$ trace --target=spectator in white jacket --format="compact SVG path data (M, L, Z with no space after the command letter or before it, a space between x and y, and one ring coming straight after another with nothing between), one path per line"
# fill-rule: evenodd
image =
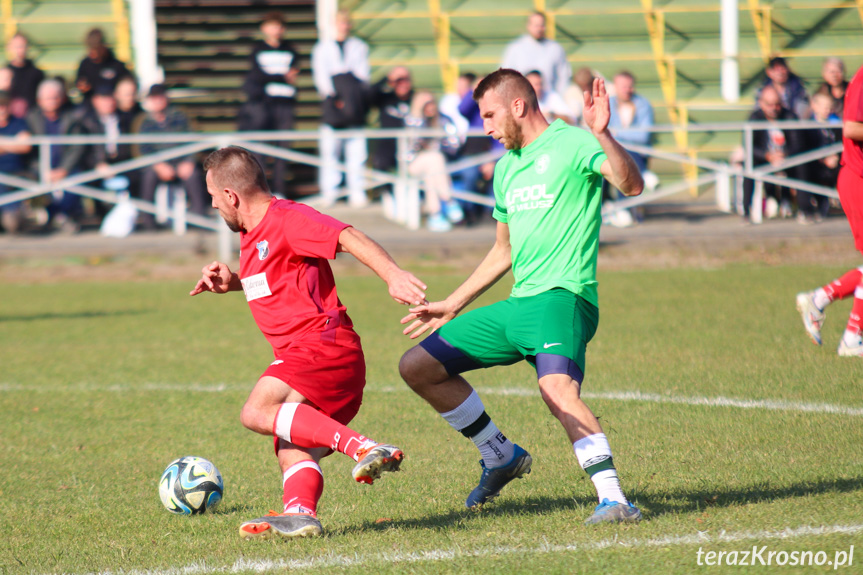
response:
M334 39L317 41L312 53L312 69L315 86L324 103L324 115L320 130L320 154L323 164L319 171L319 183L322 196L326 205L332 205L339 197L338 188L342 180L342 172L334 166L344 157L345 170L349 203L353 208L367 205L364 171L368 155L366 138L360 136L348 138L337 138L334 130L364 128L367 109L366 94L370 73L368 44L350 34L352 25L349 11L341 10L336 14Z
M501 67L513 69L524 75L534 70L539 71L543 78L543 87L546 92L555 92L563 97L570 83L572 72L563 47L558 43L546 37L546 18L543 13L537 11L530 15L527 22L527 33L510 43L504 52Z

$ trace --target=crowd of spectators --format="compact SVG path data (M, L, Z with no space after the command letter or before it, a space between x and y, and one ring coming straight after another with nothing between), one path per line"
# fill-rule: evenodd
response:
M751 150L754 168L770 165L776 169L774 173L829 188L835 188L839 170L840 155L835 154L804 164L781 169L788 157L821 148L842 141L841 122L845 92L848 84L843 60L836 58L826 58L822 66L822 82L810 95L801 79L792 70L785 58L773 57L765 68L765 79L756 96L756 107L748 117L748 121L767 122L766 127L753 130ZM804 225L820 222L827 216L831 207L829 197L790 187L764 183L762 214L768 218L793 218ZM751 221L753 194L756 184L752 179L744 179L743 216L747 223ZM814 120L827 125L805 129L786 128L779 121ZM742 163L739 153L735 160Z
M136 146L118 142L119 136L135 133L189 132L189 123L184 114L169 103L166 87L161 84L151 85L142 106L137 82L124 62L118 60L105 41L104 33L99 28L89 31L84 40L86 52L80 63L71 90L62 77L49 77L28 58L29 42L25 34L16 34L7 42L8 64L0 70L0 135L15 138L14 142L0 147L0 173L32 180L42 175L54 184L81 172L94 170L106 176L90 185L151 201L159 184L183 185L192 212L205 214L207 197L202 173L195 157L170 160L139 171L125 172L119 178L110 167L142 154L157 152L165 146L147 144ZM80 195L61 190L40 198L0 206L2 229L8 234L18 233L25 224L50 232L75 233L84 221L100 221L110 209L110 205L82 199ZM30 136L72 136L97 135L105 138L105 143L88 145L51 145L48 150L47 166L41 166L38 150L30 141ZM140 224L143 229L156 227L152 217L142 214ZM0 197L12 190L12 186L0 183Z
M311 55L313 82L321 100L319 187L323 204L329 207L344 195L352 207L364 207L370 199L365 171L372 147L371 168L392 173L398 164L396 139L367 140L353 133L343 138L340 131L366 127L369 114L375 111L380 128L443 128L444 137L412 139L406 157L409 174L421 180L427 228L445 232L457 224L472 224L488 218L491 210L479 204L454 200L453 190L492 196L493 160L449 174L445 166L450 162L503 148L498 141L466 134L483 126L472 92L481 78L467 71L459 77L454 90L437 100L431 92L415 90L410 70L403 66L392 67L380 81L372 84L368 45L353 35L349 12L337 12L333 39L317 41ZM32 179L40 172L37 150L27 140L32 135L102 135L107 143L87 146L51 146L49 180L55 183L82 171L104 172L106 178L94 185L152 202L159 187L183 187L191 212L205 214L208 202L202 170L195 156L170 159L136 172L125 172L121 178L112 177L111 165L142 155L156 153L172 146L150 143L133 146L115 141L123 133L159 134L190 131L189 119L171 103L166 85L153 84L139 102L139 86L125 64L117 59L100 29L92 29L85 38L86 55L80 63L71 92L61 77L48 77L28 58L29 42L24 34L15 34L7 43L8 62L0 71L0 135L15 138L0 148L0 172ZM767 122L767 128L754 130L752 152L755 166L781 166L787 157L841 141L840 119L847 82L843 61L834 57L823 61L823 83L810 92L784 59L770 59L749 120ZM274 11L260 23L261 39L252 46L248 71L241 86L246 99L237 117L238 131L291 130L295 127L299 54L287 35L282 15ZM547 120L582 126L583 95L600 73L586 66L573 71L560 44L547 37L545 15L536 11L527 18L525 33L506 46L500 65L523 73L534 87L541 110ZM111 206L82 201L79 195L59 191L40 201L2 205L2 228L9 234L19 230L25 215L49 230L75 232L85 215L102 217ZM610 126L622 144L650 148L655 112L648 99L636 91L636 76L620 69L606 85L611 99ZM824 196L766 184L764 212L768 217L791 217L795 212L800 223L820 222L832 207ZM835 186L840 156L835 155L778 172L828 187ZM285 196L286 161L260 157L270 176L274 193ZM644 218L640 210L618 210L610 221L615 225L630 226ZM805 130L787 129L780 121L812 118L828 126ZM743 215L749 219L755 183L744 180ZM649 172L649 155L629 151L640 171ZM141 214L137 223L142 230L158 226L152 215ZM620 193L605 186L606 201L616 201ZM0 195L12 188L0 183Z

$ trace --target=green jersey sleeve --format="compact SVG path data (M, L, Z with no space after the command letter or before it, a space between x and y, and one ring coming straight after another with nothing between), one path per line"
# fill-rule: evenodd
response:
M573 156L572 170L577 174L585 175L592 174L601 175L600 169L603 162L607 159L606 155L598 141L594 136L585 130L581 129L577 130L573 130L569 133L574 140L573 147L576 151Z

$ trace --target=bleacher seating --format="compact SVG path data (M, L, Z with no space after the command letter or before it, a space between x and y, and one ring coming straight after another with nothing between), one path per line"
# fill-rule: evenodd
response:
M200 129L211 131L230 131L235 129L237 110L243 99L241 88L243 78L248 69L248 60L252 43L258 38L261 18L268 12L279 9L286 17L287 36L295 45L300 55L301 74L298 83L298 129L314 129L317 125L319 114L318 98L312 85L309 56L317 37L314 0L231 0L156 0L159 60L165 71L167 83L172 87L198 89L199 95L183 99L183 104Z
M300 55L299 65L301 72L298 81L297 130L317 129L320 116L319 99L313 86L310 67L310 54L317 37L314 0L156 0L159 62L164 68L166 83L174 89L187 89L184 98L176 100L193 120L195 128L205 131L231 132L237 129L237 113L244 99L241 87L248 69L252 44L260 37L259 26L265 13L277 10L284 14L287 28L286 37L292 41ZM289 176L293 193L303 195L316 191L316 170L309 166L292 164ZM312 154L317 149L311 142L295 142L292 146Z

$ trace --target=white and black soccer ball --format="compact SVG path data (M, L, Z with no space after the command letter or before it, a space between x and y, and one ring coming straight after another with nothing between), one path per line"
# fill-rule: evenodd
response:
M185 456L171 462L162 474L159 484L159 492L162 503L168 511L177 514L200 514L212 509L222 500L224 489L223 480L219 471L213 463L204 458L192 456Z

